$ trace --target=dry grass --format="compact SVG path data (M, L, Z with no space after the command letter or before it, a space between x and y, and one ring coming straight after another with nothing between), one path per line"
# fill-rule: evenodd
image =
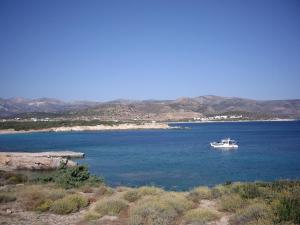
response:
M216 220L220 218L219 214L218 214L214 211L206 209L196 208L198 209L193 209L186 212L183 218L186 223L190 223L194 224L195 223L200 224L204 224L208 222Z
M110 199L105 199L103 200L99 200L96 204L95 210L100 216L101 217L105 215L115 216L119 215L120 212L128 208L127 204L123 201L122 200Z
M62 198L66 195L66 191L60 188L54 188L50 186L44 185L29 185L21 188L17 191L18 195L17 197L20 201L23 206L26 210L41 210L40 206L46 203L47 202L54 201Z
M253 224L268 224L272 222L272 218L274 218L274 216L269 206L262 202L255 202L242 209L236 211L235 215L230 219L230 224L236 225Z
M11 202L16 200L16 196L14 194L7 192L3 192L1 193L0 194L0 203L4 203Z
M160 195L164 193L164 190L160 188L155 187L151 187L145 186L137 189L128 190L124 195L123 197L126 201L130 202L134 202L141 198L145 196L149 196L149 195L153 196L156 195Z
M156 224L164 225L168 225L175 221L177 217L193 207L193 203L185 198L184 194L180 193L173 192L163 193L160 195L153 195L145 196L138 201L135 206L131 209L130 214L130 225L139 225L143 224L148 225L158 225Z
M130 190L126 192L123 197L126 201L130 202L134 202L140 198L139 192L136 190Z
M205 199L210 199L212 198L212 194L210 189L207 187L201 186L203 187L198 187L193 189L193 190L189 192L188 197L188 198L194 202L198 203L200 200Z
M80 210L82 208L87 206L88 204L88 199L83 196L79 194L72 194L74 195L69 195L61 199L54 201L50 209L53 212L57 214L68 214L72 212L76 212Z
M225 195L220 198L219 203L219 210L229 212L235 212L240 209L246 206L247 204L247 200L243 199L237 194L231 194L229 195Z
M100 214L93 211L91 211L87 212L84 216L84 220L86 221L90 221L99 219L101 216Z
M211 194L213 199L219 198L223 196L224 195L226 195L231 193L231 189L230 188L223 185L218 185L214 187L211 190Z
M156 195L161 194L165 191L163 189L155 187L144 186L137 189L137 190L140 196L152 195Z

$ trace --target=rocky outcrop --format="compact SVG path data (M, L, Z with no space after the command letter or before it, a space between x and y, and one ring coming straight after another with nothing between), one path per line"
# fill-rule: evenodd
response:
M62 165L70 167L77 165L76 162L70 160L70 158L83 158L85 154L77 152L64 151L62 152L50 152L30 153L20 152L16 153L12 152L0 152L0 169L5 170L47 170L56 169Z

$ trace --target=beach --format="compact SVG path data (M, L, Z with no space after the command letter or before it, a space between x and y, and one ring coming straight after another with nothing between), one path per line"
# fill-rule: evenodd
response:
M83 131L99 131L120 130L131 130L152 129L168 129L175 128L170 126L166 123L153 123L135 124L123 123L125 124L113 125L112 126L106 125L85 126L70 126L72 127L65 126L52 128L33 130L34 129L28 130L19 130L17 131L13 129L10 129L0 130L0 134L13 134L41 132L69 132L76 131L74 132Z

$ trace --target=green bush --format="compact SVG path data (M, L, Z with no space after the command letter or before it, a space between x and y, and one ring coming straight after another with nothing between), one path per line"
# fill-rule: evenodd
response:
M11 202L16 200L16 196L10 193L0 193L0 203L4 203Z
M121 122L108 121L94 120L62 120L58 121L12 121L0 122L0 130L3 129L13 129L17 131L20 130L34 130L51 128L58 127L63 127L63 126L67 127L78 126L87 126L104 125L111 126L120 124ZM43 118L44 117L53 117L61 116L65 117L67 115L64 113L30 113L22 115L24 118L39 117Z
M296 181L282 180L277 180L279 181L275 181L270 184L269 183L270 188L277 192L290 191L299 190L300 186L300 181Z
M206 209L196 208L197 209L193 209L186 212L183 218L188 223L190 223L195 224L193 223L201 224L205 224L208 222L219 219L220 217L217 213L211 210Z
M95 211L99 213L100 215L101 216L108 215L112 216L119 215L119 213L127 208L127 204L123 201L119 200L102 200L97 203L96 204Z
M55 213L58 214L68 214L70 213L79 211L82 208L87 206L88 205L88 201L84 196L77 194L72 194L74 195L70 195L58 200L54 201L52 205L50 210Z
M242 184L239 188L239 194L240 194L242 198L250 199L254 199L255 198L260 197L260 191L259 186L255 183L244 183L246 184Z
M68 168L63 167L63 166L53 173L49 175L43 175L36 178L35 181L43 183L54 182L59 186L66 189L82 187L84 185L93 187L94 186L98 186L103 183L103 180L95 176L92 176L89 171L87 167L82 165L79 165L74 167Z
M277 220L278 223L286 221L290 221L296 224L300 224L300 193L282 193L282 196L276 201L275 206L275 210L274 210Z

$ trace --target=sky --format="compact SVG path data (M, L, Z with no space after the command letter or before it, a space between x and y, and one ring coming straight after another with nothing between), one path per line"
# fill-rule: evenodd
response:
M184 96L192 97L203 95L235 96L261 100L266 99L291 99L300 98L300 0L180 0L138 0L134 1L114 0L81 1L73 0L0 0L0 98L21 97L29 98L50 97L69 101L76 100L89 100L104 101L116 99L174 99Z

